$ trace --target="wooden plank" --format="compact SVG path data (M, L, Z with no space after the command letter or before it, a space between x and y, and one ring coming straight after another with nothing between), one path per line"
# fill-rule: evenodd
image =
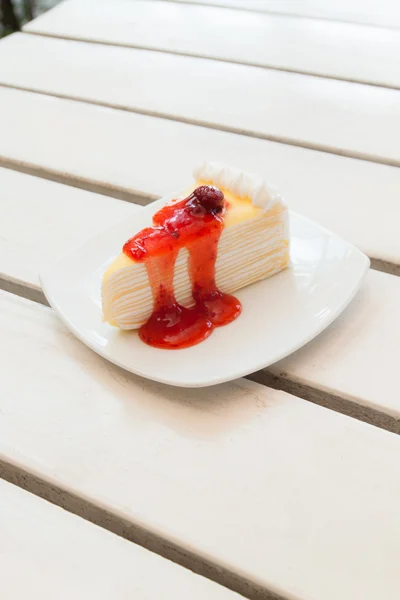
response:
M243 169L260 173L279 187L293 209L312 218L353 242L373 258L400 265L400 251L397 222L400 208L397 191L400 186L400 170L389 166L370 163L214 130L41 95L3 88L0 92L0 111L9 117L2 122L2 134L0 138L0 163L77 185L132 199L150 199L183 187L190 180L193 167L206 159L238 166Z
M216 7L143 0L109 0L100 3L96 0L72 0L62 4L25 26L25 31L39 34L151 49L274 68L398 88L400 84L400 67L397 58L400 53L400 31L330 21L279 16L245 11L228 10ZM309 91L317 84L309 83Z
M307 386L319 395L310 399L400 433L400 404L398 395L397 360L396 348L400 346L400 324L397 316L400 303L400 278L394 276L371 271L364 286L350 306L326 331L300 351L269 368L268 372L279 377L279 381L272 385L284 385L302 395ZM3 209L3 218L0 232L0 286L16 291L11 284L15 282L27 289L22 295L31 297L31 290L40 290L38 274L41 268L55 259L56 254L63 254L95 233L133 214L139 208L134 205L5 169L0 169L0 199ZM270 382L267 375L257 374L258 380ZM343 400L340 404L332 400L331 395Z
M338 600L376 600L385 589L385 600L398 600L398 558L400 551L400 472L399 467L400 437L285 394L242 379L210 389L182 390L138 379L105 362L68 333L50 309L2 292L0 316L2 335L2 418L0 422L0 450L5 461L40 477L47 484L73 493L124 521L125 536L139 528L147 531L147 544L152 535L159 535L161 551L168 553L175 544L187 566L208 564L217 568L213 573L238 588L246 581L248 597L269 590L286 598ZM29 475L20 476L29 486ZM189 557L196 552L196 562Z
M2 597L8 600L22 600L27 598L45 600L53 600L57 598L95 598L99 600L132 600L146 600L186 598L211 598L215 600L239 600L239 596L154 554L57 507L5 481L0 479L0 528L1 582Z
M2 46L3 53L14 58L0 64L0 83L77 99L81 99L151 115L155 115L289 143L306 147L329 150L336 153L400 165L400 91L385 89L237 65L148 51L111 47L19 34L6 39ZM243 89L258 91L248 95L243 103Z
M378 3L374 0L337 0L333 2L329 0L286 0L282 3L282 0L168 0L172 2L177 2L187 4L195 4L247 10L288 15L295 17L308 17L358 23L376 26L389 27L400 27L400 8L397 0L384 0Z
M36 291L40 290L38 272L69 250L82 244L90 237L132 215L139 208L134 204L125 202L109 197L23 174L7 169L0 168L0 203L2 207L2 216L0 226L0 276L4 281Z

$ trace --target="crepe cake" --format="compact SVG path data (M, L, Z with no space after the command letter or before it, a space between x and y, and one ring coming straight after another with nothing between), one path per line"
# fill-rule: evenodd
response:
M259 176L214 163L206 162L194 171L194 184L182 195L165 205L156 213L148 227L137 233L123 245L122 253L111 263L104 275L102 285L102 301L104 320L124 330L139 329L140 338L146 343L155 347L175 349L191 346L206 339L215 327L228 324L239 316L242 309L240 303L232 294L243 287L276 274L289 265L288 208L279 193Z

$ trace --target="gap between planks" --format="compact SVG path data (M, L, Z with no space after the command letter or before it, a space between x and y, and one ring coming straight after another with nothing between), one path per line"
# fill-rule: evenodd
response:
M372 408L363 406L330 393L293 380L288 378L283 374L279 375L273 374L265 370L261 370L246 377L247 379L274 389L286 392L292 395L350 417L369 424L386 430L390 432L400 434L400 420Z
M147 195L139 191L131 190L111 184L102 183L86 178L75 175L73 177L68 175L63 172L41 167L37 165L15 160L0 156L0 167L6 168L11 170L38 177L80 189L117 199L141 205L146 205L157 199L157 196Z
M372 408L363 406L330 393L290 379L284 374L276 375L266 369L250 374L245 378L270 388L283 391L305 400L353 418L396 434L400 434L400 420ZM0 289L49 307L46 297L40 288L31 286L0 273Z
M179 4L194 5L204 7L213 7L242 12L248 12L266 14L287 18L302 19L343 23L383 29L397 30L399 28L395 25L391 26L387 24L385 25L365 22L353 21L355 20L341 18L324 16L316 16L309 14L304 14L278 11L269 9L269 10L248 6L230 6L226 4L221 4L216 0L211 3L206 3L194 0L165 0L171 3Z
M307 70L303 69L264 64L241 60L233 58L226 58L215 56L210 56L199 53L169 49L155 48L151 46L105 41L101 41L90 39L85 39L77 37L25 30L21 33L27 35L59 39L87 44L92 44L118 47L128 49L145 50L159 53L196 58L218 62L263 69L310 76L322 79L326 79L358 84L387 89L400 90L400 86L396 85L392 85L337 75L316 73L312 70ZM17 87L14 88L29 91L36 91L29 88ZM0 84L6 87L15 87L7 84ZM60 97L71 98L67 96L58 96ZM291 15L281 15L286 17Z
M244 596L250 600L285 600L284 598L262 588L245 578L194 553L184 550L179 546L155 533L136 524L93 503L90 499L79 496L72 492L55 485L42 476L22 469L19 465L13 464L0 457L0 478L23 489L115 534L198 574Z

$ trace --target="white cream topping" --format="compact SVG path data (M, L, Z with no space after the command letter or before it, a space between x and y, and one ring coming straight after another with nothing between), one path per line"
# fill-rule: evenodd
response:
M234 194L241 197L249 197L254 205L266 210L278 203L285 204L283 199L275 187L266 182L258 175L251 173L247 173L235 168L222 165L217 163L205 161L202 165L193 170L193 175L196 180L210 182L218 187L224 188Z

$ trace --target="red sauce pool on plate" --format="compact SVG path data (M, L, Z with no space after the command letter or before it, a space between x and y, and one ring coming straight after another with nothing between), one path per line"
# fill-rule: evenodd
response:
M241 311L241 303L233 296L218 291L215 280L215 266L219 239L223 230L224 216L226 208L223 194L219 189L211 186L200 186L185 199L173 202L160 209L153 217L153 226L144 229L123 245L123 252L136 262L143 262L146 266L154 300L154 309L150 319L139 329L139 337L146 343L157 348L180 349L195 345L208 337L215 327L226 325L238 317ZM179 304L175 299L173 282L175 264L179 251L185 247L189 254L189 273L195 305L190 309Z

